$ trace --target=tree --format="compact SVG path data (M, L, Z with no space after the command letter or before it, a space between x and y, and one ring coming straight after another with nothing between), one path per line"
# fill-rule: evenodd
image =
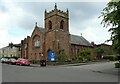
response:
M104 52L105 54L106 50L107 49L101 48L96 48L95 47L94 52L97 53L98 60L99 59L102 57L102 56Z
M86 57L87 56L91 54L92 53L88 50L81 50L80 52L80 56Z
M111 0L103 10L101 13L101 16L99 17L103 17L103 19L101 23L102 24L104 24L104 27L110 27L112 28L108 28L110 29L107 31L111 32L111 38L108 40L106 41L112 41L113 48L116 52L120 54L120 1L116 2L113 2Z
M64 62L64 61L69 59L69 57L65 54L64 50L58 49L58 52L57 61Z
M90 60L91 51L89 50L81 50L79 54L81 58L82 57L84 59Z

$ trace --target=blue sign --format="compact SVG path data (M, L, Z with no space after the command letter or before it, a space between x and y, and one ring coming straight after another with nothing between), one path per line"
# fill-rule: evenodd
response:
M48 57L52 63L52 61L56 61L56 57L55 53L54 53L50 50L48 53Z

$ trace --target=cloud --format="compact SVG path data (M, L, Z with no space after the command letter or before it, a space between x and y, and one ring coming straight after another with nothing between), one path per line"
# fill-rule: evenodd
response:
M30 35L31 31L30 33L31 29L33 29L33 24L34 26L33 19L31 22L30 17L33 15L28 14L30 15L25 15L28 13L24 12L24 10L23 9L18 7L12 2L6 2L2 1L1 4L2 2L2 6L0 3L0 19L1 17L0 22L0 36L2 40L0 42L0 47L3 47L9 45L7 44L11 42L16 43L20 43L23 38L27 35Z
M102 19L97 18L97 16L95 16L91 19L88 19L85 23L83 20L82 24L87 24L84 29L81 30L81 28L74 29L76 28L72 27L71 30L72 34L74 34L81 35L82 32L82 35L82 36L86 38L88 41L92 42L93 41L97 44L103 43L110 38L110 33L108 33L108 29L106 28L102 28L104 27L100 24L101 20ZM107 43L110 44L111 44L111 42Z
M0 47L6 46L10 42L21 43L19 42L27 36L27 35L31 35L35 25L35 22L38 22L38 26L43 27L44 27L44 12L46 8L48 12L54 9L54 2L13 2L15 1L8 2L1 0L0 3L0 37L1 35L3 39L4 40L0 41ZM58 2L57 4L59 9L66 11L68 7L69 11L69 15L70 15L69 19L70 27L69 25L70 31L70 33L80 35L80 33L83 33L83 35L87 40L91 41L95 41L96 43L100 43L106 41L109 36L109 35L105 29L100 24L101 19L98 19L98 17L100 14L100 13L105 6L106 4L106 2L68 2ZM104 38L101 37L105 36L104 37ZM103 33L102 35L100 34ZM103 39L100 39L101 38Z

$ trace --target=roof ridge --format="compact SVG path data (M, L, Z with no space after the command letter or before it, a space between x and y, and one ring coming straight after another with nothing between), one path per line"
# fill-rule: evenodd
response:
M81 37L81 36L73 34L70 35Z
M76 44L82 45L91 46L90 42L83 37L84 36L75 35L71 34L71 43Z

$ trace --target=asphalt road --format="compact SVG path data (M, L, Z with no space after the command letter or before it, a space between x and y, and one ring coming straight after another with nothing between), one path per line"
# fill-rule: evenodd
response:
M29 66L31 67L25 66L18 66L14 65L2 64L2 82L118 82L118 69L115 69L114 67L114 63L112 62L105 62L103 63L92 64L77 66L67 66L69 65L61 66L51 66L43 67L35 66L37 67Z

